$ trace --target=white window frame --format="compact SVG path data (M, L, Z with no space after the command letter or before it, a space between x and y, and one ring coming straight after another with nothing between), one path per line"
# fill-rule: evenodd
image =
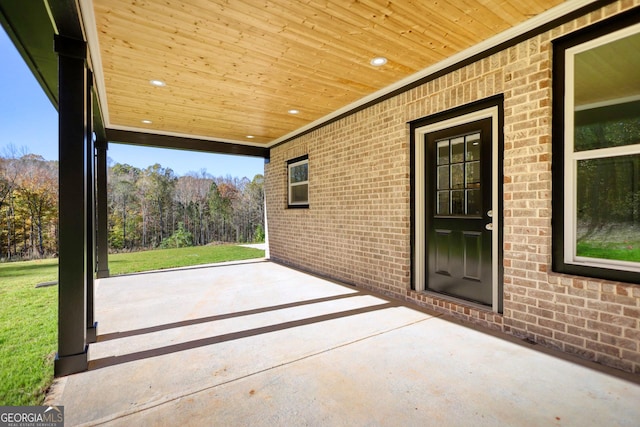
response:
M564 116L565 120L564 133L564 218L564 263L579 266L613 269L634 272L640 272L640 263L634 262L598 258L582 257L577 255L577 222L576 218L577 206L577 168L579 160L598 159L640 154L640 144L581 151L574 151L574 114L576 110L574 103L575 94L574 89L574 78L575 68L574 59L575 55L640 32L640 24L636 24L566 49L565 54L565 91ZM579 107L579 110L584 110L638 100L640 96L637 96Z
M288 204L289 207L309 207L309 172L308 163L309 165L308 157L306 157L298 161L294 161L288 164L287 171ZM294 183L291 183L291 173L292 169L303 164L307 164L307 180ZM307 197L306 201L292 202L292 187L300 186L303 185L307 185Z

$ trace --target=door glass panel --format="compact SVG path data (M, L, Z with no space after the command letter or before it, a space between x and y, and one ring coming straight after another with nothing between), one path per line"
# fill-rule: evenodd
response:
M478 188L480 185L480 161L470 162L466 163L466 188Z
M438 169L438 178L437 189L440 190L448 189L450 188L449 183L449 168L448 164L443 166L439 166Z
M466 198L467 208L466 215L481 215L482 210L481 199L481 195L480 190L475 189L473 190L466 190Z
M464 137L459 137L451 140L451 163L459 163L464 161L465 141Z
M476 133L471 135L466 136L466 156L465 160L467 161L480 160L480 133Z
M441 141L437 142L437 164L440 165L445 164L449 164L449 141L447 140L443 140L445 141Z
M465 215L465 190L455 190L451 192L451 214L456 215Z
M450 213L449 193L448 189L447 191L438 191L437 194L438 201L437 204L437 215L449 215Z
M464 163L460 163L462 164L457 164L451 165L451 189L459 189L464 188Z
M453 138L436 141L436 205L435 214L441 216L459 215L481 216L482 208L481 190L480 141L481 133L475 132L470 134Z

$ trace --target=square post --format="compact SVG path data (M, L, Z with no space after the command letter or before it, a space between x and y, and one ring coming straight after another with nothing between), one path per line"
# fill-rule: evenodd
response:
M87 330L86 335L87 343L95 343L97 339L97 324L94 319L94 281L96 268L95 239L96 212L95 205L95 155L92 114L93 96L93 76L90 70L86 69L87 76L86 80L87 84L86 89L86 113L87 117L86 136L86 180L87 230L87 258L86 275L87 290L86 294L87 302Z
M62 36L55 36L55 50L58 54L59 104L59 273L58 326L58 348L54 368L55 376L66 375L87 370L88 360L86 334L87 234L86 171L87 103L86 42Z
M96 199L97 199L96 207L97 211L97 237L96 241L97 259L97 278L105 278L109 277L108 254L108 214L107 191L107 159L108 141L99 139L95 142L96 148L96 169L97 191Z

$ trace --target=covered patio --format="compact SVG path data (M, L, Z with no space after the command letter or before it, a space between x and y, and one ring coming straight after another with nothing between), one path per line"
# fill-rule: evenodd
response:
M129 314L116 314L127 321L124 331L142 329L150 333L121 336L107 309L94 302L94 279L109 277L108 249L107 156L109 142L265 158L265 200L270 258L437 309L445 307L448 313L554 348L630 372L640 373L639 263L635 260L578 265L578 271L561 267L576 238L557 218L572 218L569 184L573 175L563 168L564 108L596 108L602 100L589 98L572 106L556 104L573 88L572 76L559 60L575 47L612 34L633 33L637 42L638 0L563 0L465 2L361 1L357 2L225 1L44 0L25 8L21 2L0 2L0 22L59 114L59 289L58 344L54 370L57 377L89 371L88 376L168 358L177 377L188 377L188 355L208 348L250 342L270 334L301 332L306 339L317 322L215 343L216 336L240 333L224 330L167 343L164 335L220 323L177 324L193 318L155 319L173 310L155 310L137 327ZM469 163L468 170L490 172L462 174L470 187L454 189L453 172L468 168L461 163L432 164L438 156L427 135L454 130L487 119L484 163ZM389 312L416 313L415 308L378 308L325 321L349 321L348 331L358 346L417 327L442 323L437 315L370 339L357 320L380 314L380 328L392 328ZM445 355L447 344L436 350L413 336L400 354L415 371L410 377L448 371L420 353L420 361L410 362L411 346ZM489 355L481 366L483 390L494 385L511 360L497 362L496 348L478 346L473 355ZM478 230L435 229L436 196L442 198L444 219L449 213L464 222L462 196ZM252 277L233 293L240 301L279 306L276 296L252 294L262 289ZM637 82L635 65L621 79L610 73L610 61L602 59L602 73L584 79L589 90L595 82ZM243 345L242 355L256 358L236 378L293 361L255 357ZM602 156L639 156L640 144L632 140L620 151L604 151ZM552 372L554 381L536 392L543 398L569 384ZM125 301L133 313L143 313L148 295L144 292ZM446 284L446 275L463 270L449 266L449 247L454 248L451 266L466 264L465 279ZM338 338L317 351L326 356L352 347ZM527 378L544 385L548 372L532 372L526 364ZM616 105L639 90L620 85L623 98L605 100ZM431 245L436 234L458 236L456 242ZM222 313L259 309L261 305L222 308ZM481 297L465 293L479 280L484 288ZM432 402L421 390L411 390L409 398ZM132 342L117 359L108 350ZM637 57L638 47L624 48L622 58ZM294 293L285 298L286 304L310 298ZM440 286L425 273L446 273ZM94 393L100 381L89 381L85 394ZM133 407L150 404L156 400L132 399ZM440 174L451 188L433 186ZM479 162L472 147L465 161ZM373 360L363 364L380 374ZM316 304L303 304L296 310L316 308ZM349 396L349 403L371 396ZM360 301L359 295L335 302ZM153 378L170 376L166 368ZM194 313L195 319L217 315ZM384 385L397 382L390 374ZM213 311L214 302L201 303ZM283 313L272 309L261 315ZM474 342L464 337L458 345ZM514 385L521 391L522 377ZM177 327L151 329L167 324Z
M579 360L509 337L464 326L449 318L354 288L261 259L248 261L99 279L96 284L96 316L101 320L97 342L89 346L89 371L58 378L46 403L65 406L66 425L412 425L509 425L513 426L570 425L635 426L640 418L640 387L638 377Z

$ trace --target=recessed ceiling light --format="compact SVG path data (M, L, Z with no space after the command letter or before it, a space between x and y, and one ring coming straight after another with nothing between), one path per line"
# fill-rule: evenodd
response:
M372 59L371 58L370 64L374 66L381 66L386 64L387 63L387 59L383 57L376 57Z
M287 113L292 114L298 114L300 111L296 109L291 109L287 111L289 112Z
M255 136L251 135L247 135L246 138L251 139L255 138Z
M154 80L150 80L150 84L154 86L161 87L166 86L166 84L165 82L161 80L153 79Z
M146 119L140 121L145 124L149 124L154 123L150 120Z

